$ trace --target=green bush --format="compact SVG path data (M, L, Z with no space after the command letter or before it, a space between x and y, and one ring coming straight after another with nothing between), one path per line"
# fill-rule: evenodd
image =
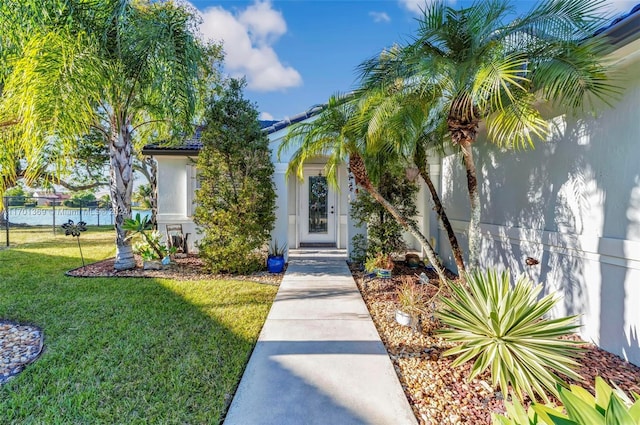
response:
M511 288L509 271L499 273L493 269L483 273L479 271L465 274L468 287L450 281L451 296L440 298L445 307L438 313L441 322L450 328L441 331L446 340L460 344L446 351L444 355L458 355L454 362L454 366L476 359L468 379L472 379L489 367L493 385L499 387L506 395L509 383L518 397L522 400L524 393L534 400L536 395L548 402L548 397L545 391L558 396L557 385L565 383L555 374L558 372L577 380L581 379L573 369L577 364L573 358L579 354L578 342L560 338L574 332L577 327L574 316L550 320L545 317L558 300L552 293L538 299L542 286L534 286L526 276L520 276Z
M372 272L380 269L389 270L393 270L395 265L392 256L389 254L384 254L380 252L377 255L368 257L366 260L364 267L367 272Z
M72 208L88 207L96 205L97 201L95 195L90 191L80 191L82 192L73 193L69 199L63 201L63 205L67 207Z
M367 241L366 235L362 234L356 234L352 239L350 258L350 261L363 264L366 260L367 250Z
M365 191L361 191L351 205L351 216L358 227L366 225L367 233L366 239L364 242L359 235L355 236L352 243L357 249L354 260L374 256L380 253L388 254L397 253L403 253L407 248L403 238L404 229L385 208ZM381 174L376 185L381 195L395 206L404 217L414 217L417 213L415 197L419 187L407 180L404 167L399 165L395 165L388 163ZM365 251L364 255L357 251Z
M25 198L28 194L26 193L24 189L21 185L17 185L6 190L3 196L8 197L7 201L9 206L23 206L25 203Z
M493 415L493 423L497 425L640 425L640 395L633 393L634 400L630 399L620 388L613 389L600 377L596 377L595 387L596 391L595 397L582 387L571 384L570 390L563 388L559 388L559 396L562 406L545 405L534 403L527 411L516 399L512 403L504 402L508 415Z
M270 239L275 220L275 192L272 178L274 170L267 136L260 130L255 107L241 95L244 82L232 79L227 82L224 93L209 103L206 113L206 126L202 135L203 148L198 157L197 169L201 187L196 193L196 207L195 220L204 234L199 244L200 254L210 272L247 273L264 268L264 256L260 251Z

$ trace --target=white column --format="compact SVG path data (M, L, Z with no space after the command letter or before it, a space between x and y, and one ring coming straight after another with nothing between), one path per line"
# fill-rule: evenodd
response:
M286 163L276 163L273 178L276 195L276 206L275 213L276 217L273 231L271 232L273 240L277 241L279 245L287 243L289 239L288 236L288 223L289 219L288 214L288 192L286 175L287 165Z
M433 247L436 252L439 252L440 236L440 224L437 213L433 208L434 204L430 192L428 196L430 208L429 210L429 214L425 214L425 229L428 229L428 236L431 243L435 237L435 243ZM439 196L441 196L441 160L440 155L433 154L428 157L428 172L434 186Z
M351 217L351 203L355 200L357 195L355 191L356 187L355 182L349 172L346 172L347 177L346 180L346 186L343 190L348 189L347 206L347 234L346 243L347 253L350 257L353 248L352 243L352 239L355 235L360 234L366 234L366 226L360 227L355 225L354 221Z

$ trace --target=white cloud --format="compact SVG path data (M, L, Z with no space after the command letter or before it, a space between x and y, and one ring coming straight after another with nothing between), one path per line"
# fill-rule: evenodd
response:
M258 1L249 7L238 16L238 21L246 27L252 40L259 44L268 44L270 40L275 41L282 35L286 33L287 29L286 23L280 12L276 11L271 8L271 4L267 1Z
M273 9L270 2L257 0L254 4L235 14L219 6L205 9L202 13L202 23L200 28L203 38L223 42L225 54L225 69L234 76L246 76L249 89L260 91L275 91L302 85L302 79L297 70L282 63L271 45L287 31L286 23L280 12Z
M431 4L437 0L399 0L399 4L411 12L415 14L421 14L427 4ZM451 0L446 2L450 4L455 4L455 0Z
M426 6L427 5L433 3L438 0L398 0L401 6L402 6L411 12L415 14L421 15ZM446 3L452 6L456 4L456 0L446 0Z
M370 11L369 14L373 19L375 23L386 22L390 22L391 20L387 13L383 12Z
M272 114L263 111L263 112L260 113L258 118L259 120L270 121L274 120L274 118Z

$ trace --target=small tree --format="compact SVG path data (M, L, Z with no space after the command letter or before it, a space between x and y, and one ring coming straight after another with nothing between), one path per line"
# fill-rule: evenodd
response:
M10 206L20 206L24 205L25 201L25 196L27 195L21 185L17 185L13 187L6 190L4 194L5 197L9 197L8 204Z
M136 203L143 208L151 208L151 197L153 196L152 189L150 184L140 184L134 192L132 196L132 201Z
M261 131L257 117L258 113L254 105L243 97L242 90L245 84L244 80L229 79L224 86L223 93L210 101L205 115L206 125L202 135L203 148L199 155L197 165L200 187L196 194L197 207L194 220L201 228L204 236L199 245L200 253L211 272L244 273L254 271L262 267L262 259L259 250L269 240L275 219L275 193L272 177L274 170L267 136Z
M89 190L78 192L71 195L70 199L64 201L63 205L71 208L88 207L96 204L97 200L95 194Z
M371 257L379 253L390 254L404 251L407 247L403 239L403 228L385 208L370 195L364 191L359 193L352 205L351 216L358 226L367 225L367 239L366 256ZM415 197L418 187L406 179L403 168L399 166L389 168L389 164L384 164L388 167L381 174L377 187L380 194L392 204L406 217L414 217L417 213L415 202Z

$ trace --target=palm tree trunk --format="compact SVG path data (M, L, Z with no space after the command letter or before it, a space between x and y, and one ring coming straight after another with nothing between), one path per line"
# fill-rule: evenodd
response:
M470 218L468 232L469 256L469 265L472 270L479 267L479 261L481 244L480 221L481 216L480 203L480 198L478 189L476 169L473 157L472 145L473 139L466 137L459 142L461 148L467 175L467 185L470 202Z
M133 166L134 171L139 172L145 176L149 184L150 190L149 205L151 214L150 217L150 221L154 230L158 230L157 223L157 214L158 210L157 206L158 192L157 185L157 162L153 157L149 156L141 160L134 161Z
M404 229L418 239L430 262L434 267L442 283L446 282L446 276L442 265L438 259L431 245L424 235L420 232L415 223L405 217L389 202L378 192L369 179L362 159L358 154L352 153L349 160L349 167L353 174L357 184L365 190L391 214Z
M125 123L118 126L112 124L112 136L109 144L110 162L110 188L116 235L116 250L115 269L120 270L132 269L136 265L130 240L126 240L126 232L122 227L125 219L131 218L131 201L133 185L133 160L131 135Z
M149 174L148 179L151 191L150 201L151 213L150 221L154 229L157 230L157 216L158 208L157 203L158 195L157 172L157 162L151 157L147 157L144 162L149 168Z
M463 276L466 270L463 257L457 239L450 222L433 183L424 165L419 163L418 167L421 177L426 184L429 190L435 206L435 210L447 234L457 268L459 276Z

